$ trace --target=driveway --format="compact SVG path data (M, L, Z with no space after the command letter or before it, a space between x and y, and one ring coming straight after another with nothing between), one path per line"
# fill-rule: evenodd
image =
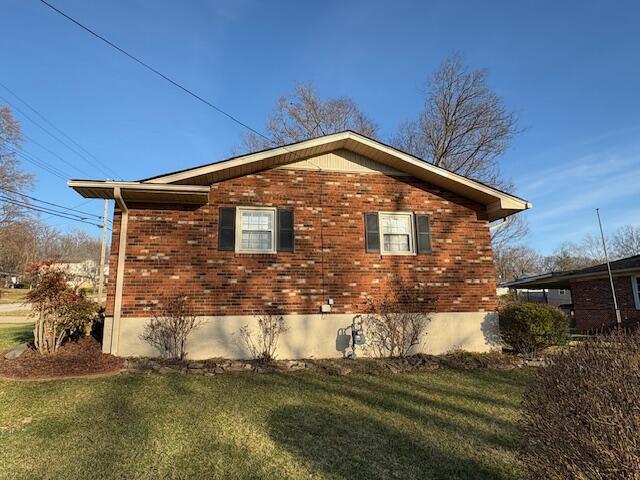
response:
M15 311L20 310L28 310L31 308L30 304L16 303L11 303L7 304L0 304L0 313L3 312Z

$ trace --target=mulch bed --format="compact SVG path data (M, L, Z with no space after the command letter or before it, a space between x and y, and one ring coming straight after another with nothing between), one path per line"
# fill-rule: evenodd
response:
M91 337L85 337L76 342L69 340L57 353L50 355L42 355L32 350L28 350L15 359L9 360L0 355L0 376L18 379L35 379L69 377L101 374L120 371L124 366L124 359L107 354L102 353L100 343Z

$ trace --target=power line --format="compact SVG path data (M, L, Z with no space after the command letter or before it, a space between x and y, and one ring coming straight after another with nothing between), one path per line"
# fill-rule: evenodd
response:
M100 219L104 218L101 215L85 212L75 209L77 208L68 207L58 204L42 200L15 190L0 186L0 190L3 190L10 193L20 195L31 200L59 208L60 208L74 212L84 215L92 216Z
M34 120L22 110L4 97L0 95L0 99L11 106L25 118L31 122L43 131L66 147L74 153L82 158L86 163L90 160L80 154L75 150L40 124ZM35 140L25 135L24 137L57 157L65 163L75 169L81 172L85 175L91 175L76 165L66 160L56 153L52 151Z
M91 175L85 170L68 161L64 158L44 145L32 138L26 135L22 135L29 141L57 158L70 167L85 175Z
M176 81L161 72L96 32L65 13L50 3L44 0L38 0L43 4L84 30L137 63L194 98L208 106L238 124L273 144L276 144L273 140L251 127L237 118Z
M24 160L35 165L65 181L72 176L67 173L32 154L22 149L19 150L5 146L9 152L18 156Z
M5 202L28 209L62 218L95 226L102 229L102 225L97 224L82 218L76 218L60 212L55 213L51 210L37 207L27 204L20 202L14 201L9 199L3 198Z
M0 198L3 202L26 208L32 208L45 213L66 215L70 217L76 217L81 220L88 220L91 218L85 215L85 217L72 213L63 212L46 207L38 205L33 205L24 201L17 199L13 198L0 194Z
M20 149L12 148L8 148L9 153L14 154L27 161L49 172L65 181L72 176L68 174L69 173L61 169L40 158L34 154L25 150L21 146Z
M4 88L8 92L37 115L45 122L72 143L94 159L89 158L76 150L46 129L13 103L4 97L0 96L1 99L10 105L23 116L34 124L39 128L84 160L88 162L101 171L104 175L119 177L114 171L107 166L104 168L100 161L90 152L50 121L46 117L4 84L0 82L0 87Z
M93 199L89 199L80 203L68 208L75 210L80 207L88 204L93 201ZM43 221L45 221L51 218L53 218L49 216L48 216L41 219ZM112 223L111 219L107 219L108 223Z

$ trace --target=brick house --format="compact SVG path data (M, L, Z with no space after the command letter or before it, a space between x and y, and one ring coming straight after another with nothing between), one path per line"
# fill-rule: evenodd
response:
M109 268L116 278L109 282L103 350L120 356L155 354L138 336L151 317L171 295L187 295L204 323L192 334L188 348L190 358L224 357L239 358L248 356L238 337L238 330L268 308L278 308L290 328L279 341L279 358L340 357L346 347L337 340L355 314L365 311L368 299L380 299L397 289L419 288L429 294L422 307L431 317L425 342L418 350L439 353L455 348L483 351L494 347L497 330L496 283L488 224L531 207L529 202L453 173L351 131L347 131L134 182L72 180L68 184L85 198L103 198L116 200Z
M573 327L580 331L588 331L613 325L617 322L611 286L606 263L578 270L549 273L521 279L501 285L513 289L528 289L532 288L549 289L570 289L573 303ZM640 323L640 254L632 257L621 259L610 263L616 297L623 324Z

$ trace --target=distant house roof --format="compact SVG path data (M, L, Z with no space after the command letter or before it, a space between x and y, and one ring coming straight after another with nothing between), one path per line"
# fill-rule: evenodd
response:
M601 264L581 269L547 273L518 279L514 281L502 283L499 287L518 288L569 288L570 281L573 280L608 277L607 263ZM614 276L636 273L640 273L640 255L634 256L610 262L611 269Z
M221 161L132 182L117 182L94 180L71 180L68 185L86 198L114 198L119 195L127 201L181 203L206 203L208 187L217 182L288 164L339 149L350 150L381 164L403 172L486 206L488 217L491 221L509 216L532 207L531 202L429 163L421 159L352 131L345 131L232 158Z

